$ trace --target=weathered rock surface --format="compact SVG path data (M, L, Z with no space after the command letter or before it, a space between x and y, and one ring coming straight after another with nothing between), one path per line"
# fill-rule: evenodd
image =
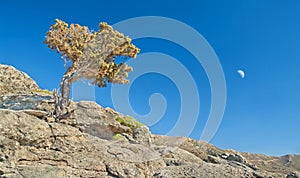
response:
M35 91L39 90L39 88L35 81L30 78L26 73L16 70L14 67L6 65L0 65L0 95L7 94L15 93L16 94L24 94L33 93L33 91Z
M141 178L145 177L168 178L186 177L205 178L237 177L241 178L256 177L282 177L295 178L299 177L300 165L300 157L296 155L288 155L281 157L275 157L246 153L242 153L232 150L222 150L210 144L184 137L171 137L151 134L149 129L128 116L124 116L109 108L104 108L93 102L72 102L69 108L69 114L58 123L50 116L54 108L53 96L34 93L20 93L16 90L16 93L5 93L0 96L0 177L30 177L46 178L58 177L102 177Z

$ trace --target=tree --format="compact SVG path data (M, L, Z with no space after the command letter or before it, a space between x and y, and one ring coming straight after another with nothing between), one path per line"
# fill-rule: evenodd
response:
M127 79L128 72L133 71L131 67L124 63L117 64L115 61L115 57L120 56L135 58L140 50L135 45L131 44L131 39L115 30L105 22L101 22L99 25L99 31L95 32L88 29L88 27L77 24L72 24L70 25L56 18L55 24L51 25L44 42L50 48L60 53L67 63L71 60L71 64L63 76L60 85L60 93L59 95L54 91L56 100L54 115L58 118L67 113L67 108L69 104L70 87L72 83L79 79L84 78L92 81L100 87L106 87L107 83L112 83L125 84L129 82Z

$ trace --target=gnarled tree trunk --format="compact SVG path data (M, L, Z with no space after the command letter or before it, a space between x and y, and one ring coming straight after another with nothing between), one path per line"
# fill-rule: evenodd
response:
M70 103L69 97L70 95L71 80L73 75L75 74L76 70L74 66L74 65L70 67L69 67L65 74L64 75L60 83L60 94L57 94L57 92L54 93L55 101L55 109L54 114L57 120L58 120L68 112L68 110L67 109Z

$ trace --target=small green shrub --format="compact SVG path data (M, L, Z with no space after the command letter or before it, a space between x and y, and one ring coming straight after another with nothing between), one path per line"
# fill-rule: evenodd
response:
M121 117L116 118L116 122L117 121L122 125L129 127L133 130L133 129L143 126L143 124L135 120L133 117L129 116L124 116L126 117L120 118Z
M125 142L129 142L128 141L123 135L119 134L115 134L112 138L112 140L120 140Z
M37 90L34 90L33 92L46 94L51 95L53 95L53 92L45 89L41 89Z

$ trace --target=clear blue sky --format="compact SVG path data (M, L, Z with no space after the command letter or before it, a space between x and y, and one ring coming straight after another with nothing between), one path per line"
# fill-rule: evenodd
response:
M226 110L220 128L211 142L222 149L230 148L240 151L279 155L290 153L300 154L300 49L300 1L296 0L283 1L275 0L271 1L263 0L227 0L197 0L173 1L169 0L133 1L53 1L2 1L0 7L1 26L0 31L0 63L13 65L17 68L26 72L43 88L50 89L57 88L64 71L63 62L58 54L50 50L43 43L45 33L57 17L69 23L78 23L97 30L99 21L107 21L110 25L129 18L141 16L163 16L179 20L193 27L206 38L217 54L224 70L227 88L227 101ZM179 93L173 83L163 76L157 74L141 76L133 85L130 97L133 105L139 113L149 113L148 101L149 95L154 92L161 92L169 99L167 113L162 121L150 129L155 133L164 134L172 125L180 107ZM210 87L204 71L191 54L178 45L164 40L152 39L139 39L132 42L141 48L141 52L156 51L172 55L185 65L197 80L197 85L201 90L201 111L198 124L190 137L199 138L210 108ZM108 89L96 89L96 101L104 106L112 106ZM237 74L236 70L242 68L246 73L244 80ZM151 83L150 87L142 88L145 83Z

